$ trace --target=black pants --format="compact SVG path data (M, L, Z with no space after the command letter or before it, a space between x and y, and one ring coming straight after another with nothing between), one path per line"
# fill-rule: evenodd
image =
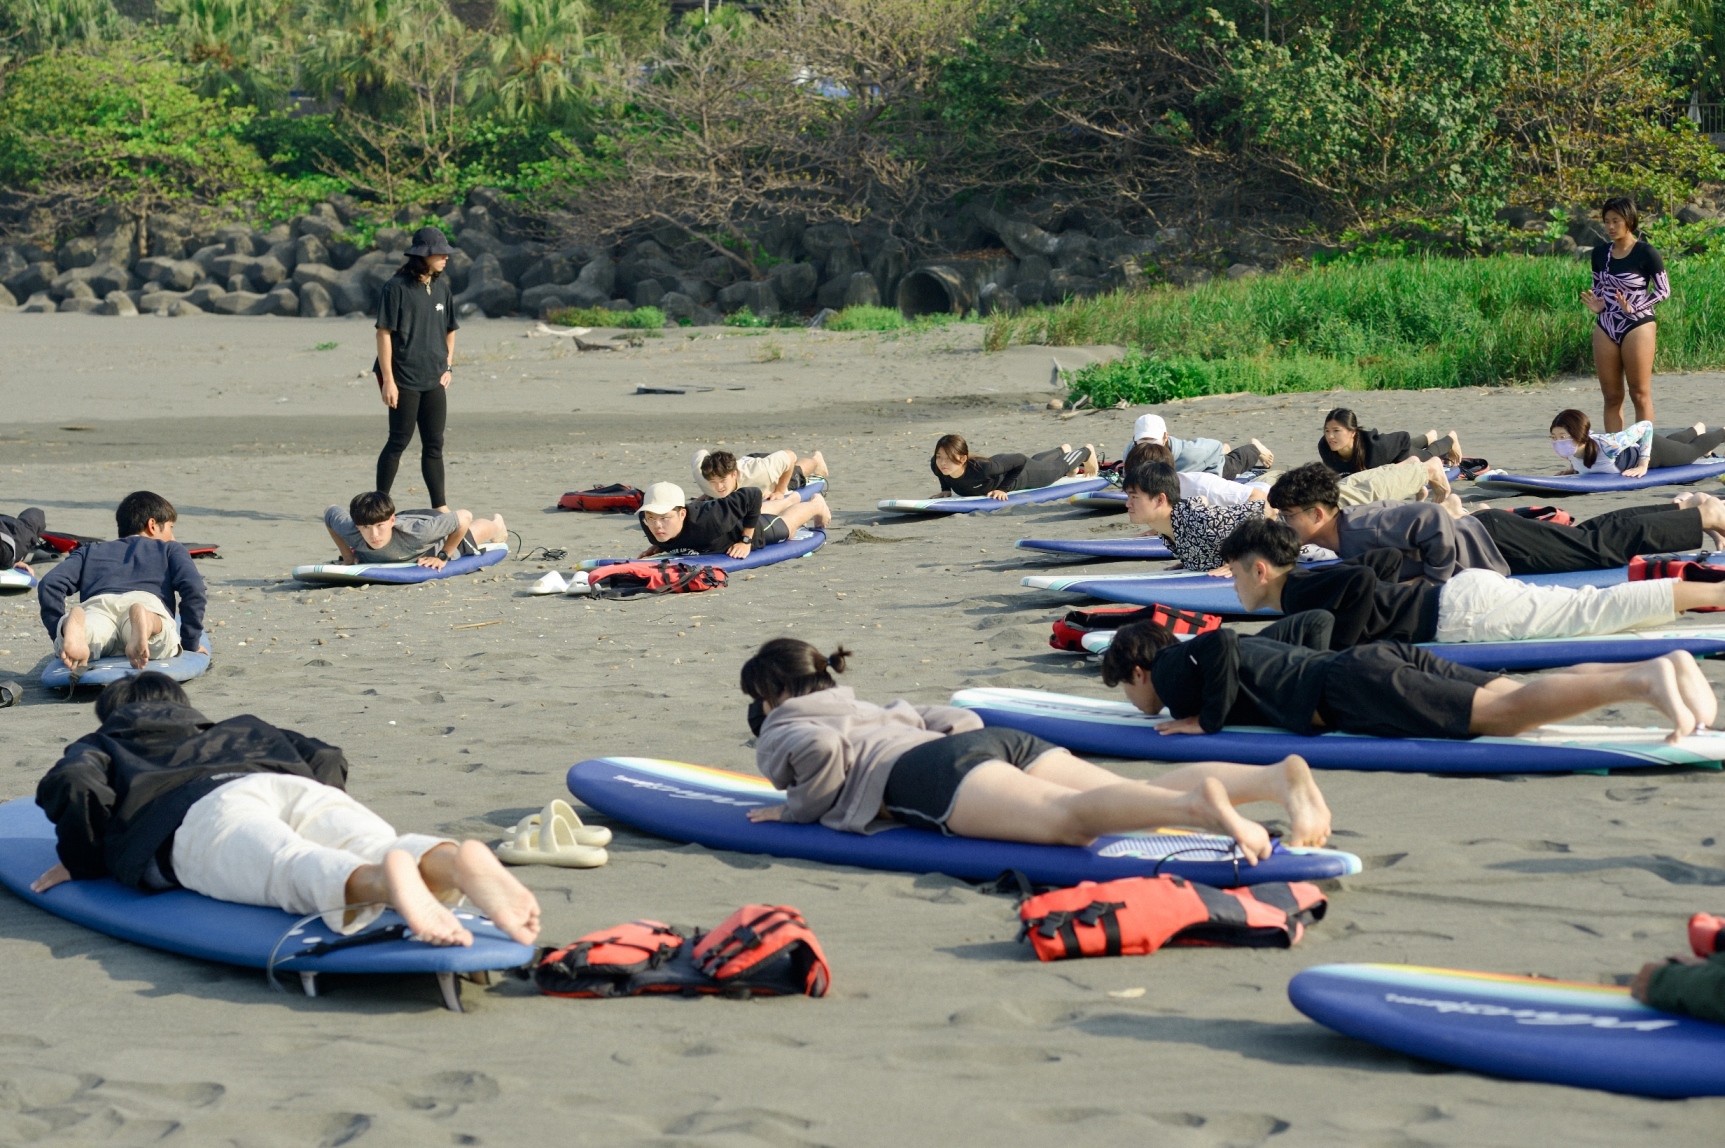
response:
M417 426L421 441L421 472L425 482L430 507L446 506L443 448L447 409L447 390L438 385L427 392L398 388L398 405L389 412L389 438L377 462L376 490L388 494L395 479L401 457L411 442Z
M1015 490L1034 489L1052 485L1067 477L1071 470L1084 462L1088 453L1082 446L1064 453L1057 448L1041 452L1031 456L1019 473L1011 488Z
M1224 457L1223 462L1222 478L1232 480L1242 473L1264 469L1261 454L1257 447L1248 443L1230 450Z
M1667 435L1657 434L1653 436L1650 453L1650 469L1655 469L1687 465L1695 462L1725 441L1725 427L1698 436L1691 427Z
M16 517L0 515L0 570L9 569L17 563L28 562L39 543L41 533L46 526L45 513L39 508L32 507L24 510ZM10 537L15 545L8 545L4 537Z
M1676 509L1664 503L1609 512L1569 527L1521 517L1504 510L1484 510L1473 516L1491 536L1508 563L1511 575L1570 572L1624 566L1634 556L1697 550L1702 544L1701 518L1699 509Z
M1447 436L1430 441L1422 434L1412 436L1410 443L1413 450L1413 456L1425 461L1434 458L1442 458L1447 460L1447 456L1454 448L1454 441Z

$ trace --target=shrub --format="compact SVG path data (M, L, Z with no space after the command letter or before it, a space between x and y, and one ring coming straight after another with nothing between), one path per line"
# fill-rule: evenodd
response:
M603 307L569 308L553 312L547 321L564 326L607 327L629 329L656 330L665 326L667 318L659 308L649 306L636 308L629 312L613 311Z
M723 321L723 325L730 327L743 328L765 328L772 325L769 319L755 315L750 307L744 306L726 316Z
M849 306L827 321L825 329L833 331L883 331L898 330L907 326L906 320L897 309L873 306Z

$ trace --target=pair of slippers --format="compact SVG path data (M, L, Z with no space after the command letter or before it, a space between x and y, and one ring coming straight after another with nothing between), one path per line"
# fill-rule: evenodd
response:
M606 865L609 856L604 847L612 840L611 831L606 827L584 825L568 803L559 799L549 803L542 812L525 817L495 849L499 859L510 865L540 864L571 868L592 868Z
M576 571L570 579L565 579L560 571L552 570L543 576L528 590L529 594L539 596L568 594L579 595L588 593L586 572Z
M11 680L0 681L0 708L8 708L16 705L22 700L24 688L21 683Z

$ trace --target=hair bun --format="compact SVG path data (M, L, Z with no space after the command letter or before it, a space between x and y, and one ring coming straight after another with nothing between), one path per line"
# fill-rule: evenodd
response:
M834 672L843 673L848 659L852 653L846 649L842 645L826 657L826 665Z

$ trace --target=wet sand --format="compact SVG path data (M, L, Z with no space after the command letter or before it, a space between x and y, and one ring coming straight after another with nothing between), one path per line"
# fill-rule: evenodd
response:
M1716 1140L1721 1101L1660 1102L1484 1078L1395 1056L1314 1025L1287 1004L1285 982L1307 964L1382 960L1609 982L1684 946L1683 923L1725 879L1717 771L1645 771L1609 776L1462 778L1332 772L1319 777L1336 817L1335 845L1365 858L1366 872L1329 885L1330 914L1296 950L1172 949L1147 957L1040 964L1017 942L1013 902L948 879L825 867L676 845L617 826L611 864L597 871L517 870L543 901L547 944L638 916L711 927L743 902L787 902L802 909L827 947L835 982L827 999L548 1001L517 981L466 992L467 1015L441 1010L432 980L338 981L319 999L270 992L260 974L162 954L97 935L0 894L0 1143L811 1145L1061 1142L1104 1145L1698 1143ZM509 320L464 328L448 445L450 499L576 557L638 552L643 540L629 517L555 512L562 491L608 482L688 481L695 447L823 449L833 468L834 541L807 560L755 572L710 595L605 605L522 595L549 564L512 560L474 576L412 588L310 589L287 580L292 566L331 557L320 511L369 486L385 425L369 372L371 327L358 321L0 315L0 509L42 505L54 528L112 537L112 505L130 489L154 488L177 504L181 539L220 543L222 558L203 562L217 665L189 691L210 716L249 711L343 746L353 764L351 791L400 827L491 839L563 791L566 766L591 755L638 754L753 770L736 668L761 640L783 632L857 652L849 682L865 697L935 703L968 684L1105 694L1092 664L1047 649L1048 625L1072 600L1020 588L1022 574L1087 569L1013 550L1017 537L1129 533L1122 518L1057 507L931 521L878 514L876 500L933 493L926 459L934 437L956 429L984 453L1093 442L1117 457L1137 410L1059 417L1046 409L1051 356L1072 367L1112 350L1024 348L986 356L975 325L927 335L673 332L623 351L582 353ZM1344 402L1381 429L1459 429L1467 452L1513 468L1555 469L1542 429L1560 406L1599 407L1586 379L1524 389L1212 398L1162 408L1176 433L1264 439L1283 465L1312 459L1323 411ZM64 744L93 727L91 711L34 685L48 647L31 596L0 597L0 676L27 680L25 704L0 713L0 798L27 796ZM1725 419L1719 374L1658 378L1660 426ZM1582 515L1670 496L1655 492L1552 500ZM424 496L412 449L395 490L403 507ZM1622 706L1595 720L1651 725L1652 710ZM681 396L633 394L637 385L713 387ZM1129 761L1122 772L1152 778L1167 767Z

